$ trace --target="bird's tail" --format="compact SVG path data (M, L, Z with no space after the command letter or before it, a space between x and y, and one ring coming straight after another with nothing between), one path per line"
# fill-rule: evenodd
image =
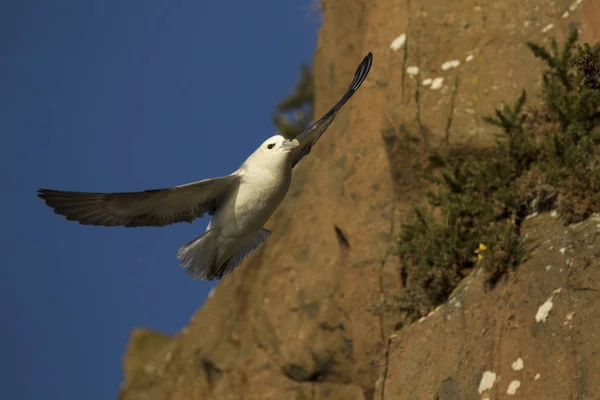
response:
M182 267L186 268L189 275L196 279L210 280L219 279L233 271L247 257L263 244L264 240L269 236L271 232L265 229L261 229L249 236L240 245L235 243L219 241L219 229L210 227L203 235L183 246L178 251L177 257L180 261Z
M209 229L202 235L179 248L177 253L177 257L180 261L181 266L187 269L187 273L195 279L199 279L210 280L215 278L215 272L219 258L219 250L217 244L219 233L217 229Z

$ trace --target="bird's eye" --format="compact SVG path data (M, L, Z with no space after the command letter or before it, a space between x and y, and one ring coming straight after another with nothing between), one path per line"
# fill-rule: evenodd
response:
M268 149L272 149L275 145L276 144L272 143L267 146Z

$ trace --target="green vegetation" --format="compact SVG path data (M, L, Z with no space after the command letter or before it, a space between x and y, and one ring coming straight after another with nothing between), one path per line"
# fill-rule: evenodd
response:
M495 146L480 155L431 157L438 172L427 177L435 184L435 190L429 194L427 205L417 209L402 227L398 247L403 277L409 276L405 295L397 300L409 318L418 318L445 301L463 278L477 267L484 268L490 288L524 259L525 255L520 229L522 221L532 213L555 208L565 223L577 222L600 210L600 52L600 46L576 46L577 30L573 30L561 50L555 40L551 40L550 49L528 42L533 54L545 62L548 68L543 72L542 105L526 108L526 91L510 106L506 105L484 120L501 129Z
M600 90L600 43L592 47L588 43L578 47L578 55L573 58L573 64L582 74L582 80L581 84L588 89L596 90Z

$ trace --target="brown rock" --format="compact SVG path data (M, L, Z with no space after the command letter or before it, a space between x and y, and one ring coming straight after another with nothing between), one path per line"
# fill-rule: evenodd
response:
M389 339L403 318L388 306L388 302L403 291L394 242L406 212L422 201L426 186L422 178L428 156L442 145L463 151L490 144L494 132L480 120L503 101L512 101L523 87L536 94L542 66L523 44L527 40L543 42L552 34L562 39L569 24L579 23L584 40L600 40L595 25L600 16L588 0L562 19L572 1L541 2L532 0L474 1L323 0L324 22L320 32L314 62L316 95L315 116L327 111L345 89L362 57L371 50L375 59L369 77L309 155L296 169L289 195L266 227L274 232L264 247L231 275L226 276L183 332L155 346L155 354L138 351L139 333L134 333L124 362L125 378L120 399L287 399L476 398L481 375L487 368L500 374L500 382L494 386L493 396L503 397L513 376L522 382L516 393L549 399L598 393L598 342L584 339L595 334L591 326L600 326L596 292L574 288L599 288L582 284L581 260L560 271L558 264L546 272L539 252L506 283L485 294L478 276L473 276L468 290L459 291L462 308L450 304L426 321L403 328L394 339ZM558 225L544 217L532 223L547 223L554 233L541 232L538 240L563 240L577 246L575 232L560 236ZM545 323L532 322L536 309L560 286L564 291L555 295L556 305ZM403 32L408 38L403 47L393 52L389 44ZM510 369L510 363L522 356L526 367L518 373ZM423 79L444 78L439 88L422 85ZM441 64L458 59L460 66L444 70ZM561 325L571 311L576 313L571 325ZM592 250L581 244L576 251L589 255ZM568 280L565 271L577 271ZM541 376L536 382L531 375L539 372Z
M600 318L600 245L597 241L600 215L566 228L548 213L526 221L524 228L531 248L530 257L507 282L490 291L486 291L483 274L475 271L447 303L429 316L393 335L390 341L387 362L382 362L382 379L378 386L378 398L393 400L418 398L461 399L479 399L485 394L491 399L512 398L506 392L513 381L520 382L514 398L531 399L594 399L600 397L600 381L594 377L600 376L600 343L598 329ZM496 381L490 389L479 392L483 375L487 370L497 375Z

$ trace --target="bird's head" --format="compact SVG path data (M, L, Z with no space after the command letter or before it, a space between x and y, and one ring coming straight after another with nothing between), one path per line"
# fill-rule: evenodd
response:
M289 140L280 135L275 135L264 141L254 153L248 158L247 162L269 168L276 168L289 162L291 152L299 146L299 142L295 139Z

